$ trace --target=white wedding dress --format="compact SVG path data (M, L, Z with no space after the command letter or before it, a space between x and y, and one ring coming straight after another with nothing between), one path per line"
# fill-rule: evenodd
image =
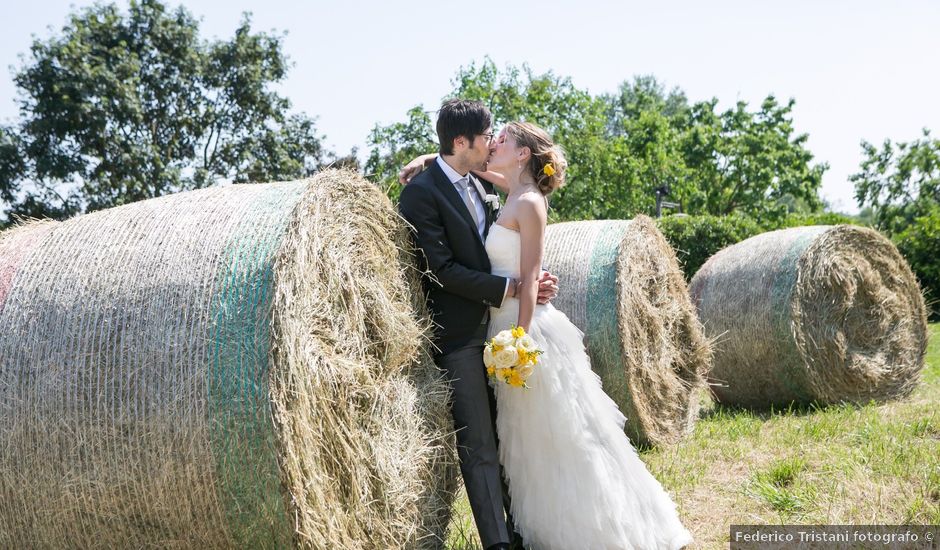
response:
M691 534L683 527L670 497L640 459L623 430L625 418L615 403L603 392L599 376L592 372L582 339L583 333L561 312L550 305L538 305L535 310L529 333L544 352L528 381L528 389L495 383L499 456L507 478L514 522L527 547L539 550L662 549L680 548L692 542ZM493 224L485 244L494 274L516 278L520 271L520 234L506 227ZM519 301L506 298L502 308L492 308L488 338L517 322Z

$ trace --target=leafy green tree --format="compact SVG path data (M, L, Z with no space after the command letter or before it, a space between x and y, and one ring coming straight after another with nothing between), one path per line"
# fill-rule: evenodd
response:
M861 145L864 156L859 172L849 177L855 185L855 195L861 210L859 217L868 220L890 236L915 273L925 294L932 320L940 319L940 219L940 140L931 137L929 130L923 129L921 138L913 141L896 143L886 139L880 148L864 141Z
M624 134L626 129L619 126L618 121L635 119L645 112L659 112L676 125L681 126L687 121L690 113L690 105L684 92L676 86L666 94L665 86L652 75L635 76L632 81L626 81L621 84L618 94L603 96L604 101L609 105L608 116L611 123L610 132L614 135Z
M763 102L759 111L751 113L743 102L722 113L716 112L717 99L691 105L680 89L668 91L651 76L641 76L622 84L617 94L594 96L575 87L570 79L550 73L537 75L526 66L500 71L490 59L458 71L452 96L483 101L492 111L497 125L513 120L526 120L545 127L565 150L569 161L568 183L553 200L553 220L623 218L655 211L655 189L666 186L687 213L724 215L734 212L765 218L779 218L791 210L818 211L822 205L817 195L826 164L812 164L812 155L805 147L807 135L796 135L792 126L792 101L782 106L771 96ZM401 165L417 153L434 150L430 119L420 107L409 112L409 122L373 130L371 143L373 175L394 193L394 178Z
M252 32L247 14L231 39L210 42L200 39L198 21L182 7L171 10L157 0L132 0L125 15L113 4L98 4L74 12L57 36L33 42L29 59L14 77L20 92L18 125L0 129L0 196L9 215L64 217L87 209L92 210L226 181L243 182L294 178L312 173L327 157L312 119L302 114L289 114L290 102L269 88L285 77L288 66L279 35Z
M526 66L499 71L491 60L487 59L483 64L460 69L454 81L454 91L450 96L483 101L493 111L495 127L513 120L526 120L545 127L565 150L569 164L568 185L560 190L553 199L551 216L555 219L573 219L614 217L625 207L630 207L631 195L623 193L623 182L635 180L629 172L631 164L614 160L626 157L626 146L619 143L612 148L605 129L607 104L575 87L570 79L559 77L551 73L537 75ZM367 170L394 195L397 191L397 173L399 168L416 154L436 150L436 137L429 117L422 108L416 107L409 112L409 122L376 128L369 143L373 148Z
M734 108L718 113L716 99L690 104L684 92L676 87L669 91L652 76L646 75L622 84L618 94L607 96L610 134L641 142L647 150L655 144L661 149L656 156L648 159L648 168L642 179L657 187L664 182L670 184L673 199L681 202L687 213L723 215L736 212L762 218L778 218L788 212L816 212L823 206L817 194L827 164L812 164L813 155L804 147L808 136L795 134L792 123L793 99L783 106L772 96L767 97L756 112L749 112L747 102L738 102ZM667 123L668 127L651 134L650 127L655 119L657 127ZM634 148L633 154L643 150Z
M922 138L911 142L894 143L886 139L880 149L864 140L861 145L864 157L859 172L849 177L855 186L855 196L859 207L871 207L876 225L881 229L891 234L900 232L913 223L915 218L928 216L940 206L940 140L931 137L929 130L924 129Z
M795 135L791 114L794 101L781 106L773 96L767 96L757 112L749 112L746 102L738 102L735 107L720 113L716 112L717 100L699 102L691 107L688 125L681 138L681 149L688 177L695 182L684 201L690 213L724 215L736 212L760 219L778 219L790 211L790 205L801 204L804 211L819 211L822 206L818 193L827 164L812 164L813 155L805 146L808 136L804 134Z
M855 217L858 222L863 225L871 226L875 226L875 222L874 211L872 207L868 206L867 207L861 208L859 212Z
M369 136L369 142L373 147L365 167L366 176L381 184L391 198L396 199L399 195L398 173L403 166L416 157L426 153L438 151L436 132L432 126L430 115L420 107L415 107L408 111L408 122L396 123L385 127L375 126Z
M559 78L552 74L536 75L527 67L500 72L488 58L481 66L472 65L459 71L454 81L454 91L450 96L483 101L492 110L496 127L512 120L527 120L543 126L565 147L570 165L569 182L597 180L580 176L603 168L604 122L603 105L588 94L575 88L569 79ZM430 114L418 105L408 112L408 121L383 127L377 125L370 136L371 154L365 171L384 187L393 198L398 194L397 174L401 166L417 155L437 151L437 140ZM588 193L576 184L563 189L558 195L572 198L553 202L557 205L576 205L588 211L602 207L603 189Z
M625 151L624 147L611 148L605 131L606 119L604 102L575 87L570 78L558 76L552 73L536 74L527 66L499 71L491 60L487 59L480 67L473 65L458 72L452 96L483 101L492 110L496 127L514 120L529 121L546 129L565 151L568 163L567 184L553 196L551 215L553 220L615 217L619 209L632 206L631 197L624 194L621 182L631 179L628 165L612 160Z

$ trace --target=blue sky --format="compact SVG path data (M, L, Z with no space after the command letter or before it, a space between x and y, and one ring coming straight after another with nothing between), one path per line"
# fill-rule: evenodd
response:
M203 37L230 37L245 11L251 11L254 29L286 31L285 49L294 66L279 90L293 101L294 109L315 116L329 147L343 154L356 145L364 158L368 133L374 125L403 120L407 109L419 103L432 110L449 91L458 68L491 56L498 66L527 64L538 73L552 70L595 94L614 91L619 83L638 74L653 74L669 87L680 86L692 101L717 97L724 108L741 99L756 107L769 92L781 99L795 98L794 120L798 131L810 134L808 145L818 160L830 163L821 194L839 211L857 212L849 177L860 165L860 141L913 140L925 126L940 134L940 1L752 1L610 2L587 0L572 2L518 0L499 2L324 2L188 0L182 3L201 20ZM18 55L27 52L33 36L43 38L60 29L71 9L91 3L73 0L31 0L6 6L0 24L0 62L5 69L0 77L0 121L16 118L15 92L9 68L20 65Z

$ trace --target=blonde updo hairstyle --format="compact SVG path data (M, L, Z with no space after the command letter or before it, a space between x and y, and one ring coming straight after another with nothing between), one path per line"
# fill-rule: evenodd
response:
M547 196L564 184L567 165L562 149L554 143L551 137L545 130L533 124L526 122L509 122L506 127L507 134L512 138L519 147L527 147L532 152L527 165L528 170L534 178L543 196ZM550 170L545 170L547 165L551 166Z

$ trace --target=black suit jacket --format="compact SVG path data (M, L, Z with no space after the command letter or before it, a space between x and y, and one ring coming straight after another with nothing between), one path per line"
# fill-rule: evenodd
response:
M506 278L490 274L491 266L482 241L466 205L436 161L404 187L400 196L399 209L403 217L412 225L414 242L423 255L424 267L432 273L436 281L424 276L424 283L432 316L436 324L435 343L443 355L467 343L478 328L488 307L501 305L506 287ZM488 205L484 205L486 216L484 238L495 217ZM479 179L488 194L495 194L492 183Z

